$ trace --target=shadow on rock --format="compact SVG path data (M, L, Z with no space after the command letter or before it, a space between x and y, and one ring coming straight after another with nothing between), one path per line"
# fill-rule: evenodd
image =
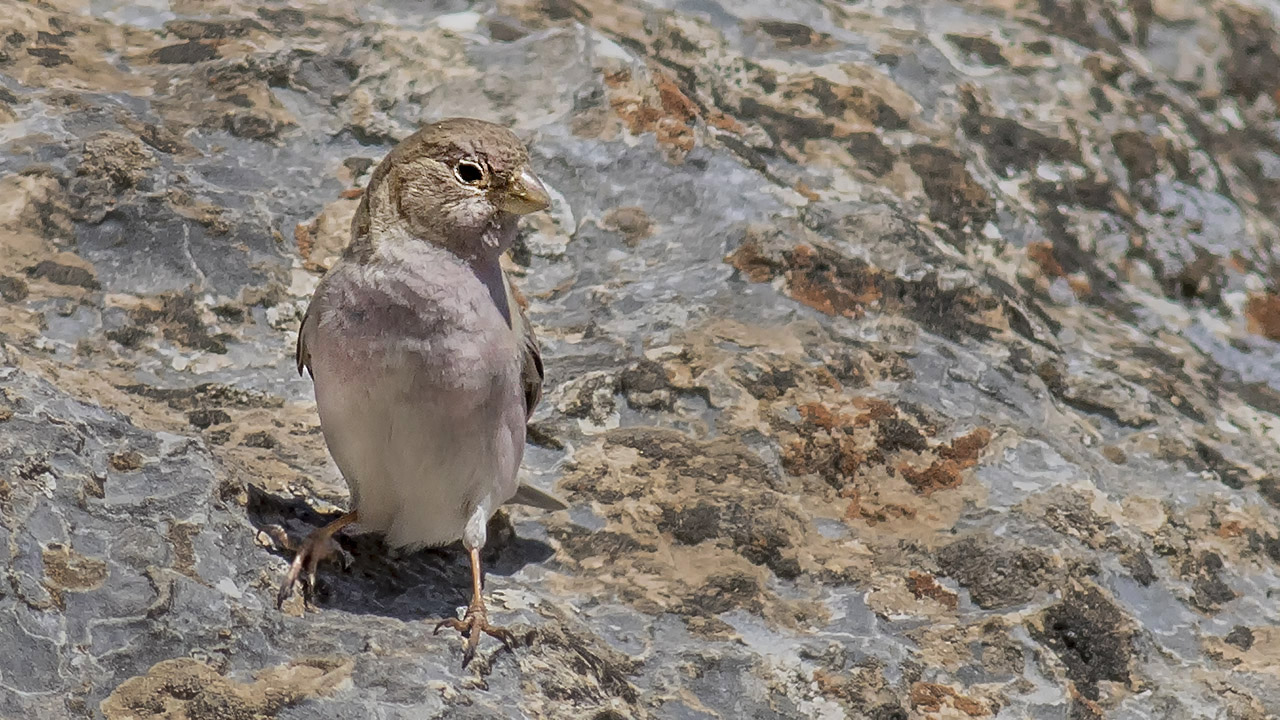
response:
M425 620L454 616L456 608L469 602L471 579L465 551L460 542L438 548L428 548L411 552L388 547L378 533L360 533L356 525L356 532L341 532L335 537L348 562L344 565L340 552L319 565L312 603L319 608L390 617L406 621ZM249 484L247 514L254 526L278 539L287 534L290 548L299 546L309 533L339 516L316 512L301 498L278 496ZM528 564L542 562L553 556L554 550L544 542L516 537L513 525L504 510L492 517L488 527L489 541L483 553L486 574L510 576ZM290 562L294 553L290 550L279 553Z

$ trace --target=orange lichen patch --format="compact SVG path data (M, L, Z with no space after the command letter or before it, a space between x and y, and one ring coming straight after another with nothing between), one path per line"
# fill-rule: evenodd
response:
M907 158L912 169L919 178L925 193L931 201L930 216L941 225L955 229L982 226L994 216L995 202L987 191L969 172L963 157L946 148L918 144L908 151Z
M855 416L840 412L823 403L814 402L798 405L796 409L803 421L800 438L783 445L782 462L787 471L798 475L817 473L830 483L839 486L865 469L885 463L885 454L877 445L877 435L870 430L874 421L898 417L897 411L887 402L870 398L855 398L847 405L862 411Z
M871 271L859 274L849 274L821 259L813 248L806 245L799 245L794 248L790 256L791 266L786 272L792 297L798 301L828 315L858 318L865 314L865 307L879 300L882 294L876 281L879 274Z
M1053 245L1048 242L1033 242L1028 244L1026 252L1029 259L1033 261L1045 275L1053 278L1065 276L1066 272L1055 256Z
M1067 281L1069 286L1077 297L1085 297L1093 293L1092 283L1084 273L1074 273L1068 276Z
M645 104L642 99L629 97L616 97L611 99L611 106L615 112L624 122L632 134L640 134L656 130L658 122L662 117L658 109Z
M638 85L630 71L623 70L605 75L605 85L611 89L609 105L634 136L654 131L658 144L673 151L672 160L682 159L695 146L694 124L700 113L699 107L669 75L655 71L651 86Z
M1246 530L1245 526L1238 521L1233 520L1222 524L1215 533L1222 538L1233 538L1238 537L1244 534Z
M845 519L854 519L862 516L863 507L862 504L862 494L855 488L846 488L840 495L850 498L850 500L845 510L844 515Z
M658 75L655 79L654 84L658 92L661 106L668 116L688 122L694 120L699 114L698 107L679 87L672 79L664 75Z
M821 695L841 703L847 708L870 708L892 703L895 698L884 677L882 669L868 665L853 667L844 672L838 672L819 668L814 670L812 676L812 683ZM866 717L859 713L856 717Z
M340 197L344 199L359 199L363 193L363 188L350 188L345 190L340 193Z
M762 253L760 247L754 243L748 243L743 244L728 256L725 260L733 267L746 275L748 280L755 283L762 283L771 280L776 274L773 262L769 257Z
M821 403L807 403L797 406L797 410L804 419L826 430L833 430L848 423L848 417L840 415Z
M656 134L659 144L668 146L686 153L692 150L695 145L695 140L691 126L678 123L664 118L658 125Z
M855 416L820 402L802 403L795 408L803 421L797 429L801 438L783 446L783 462L788 471L797 474L816 472L837 487L864 469L886 464L886 454L900 450L899 442L923 443L923 434L904 418L893 405L880 399L860 397L846 401L845 407L859 410ZM886 428L891 428L893 432L886 434Z
M294 229L295 239L295 243L300 255L304 260L309 259L314 246L314 238L310 225L303 223L297 223Z
M1252 295L1247 301L1244 310L1249 330L1255 334L1259 334L1271 340L1280 340L1280 296L1268 293L1264 295Z
M867 459L852 449L847 439L833 437L826 433L820 433L814 436L793 441L783 446L781 459L784 468L793 475L817 474L829 482L836 484L856 472Z
M626 69L604 75L604 81L607 86L611 88L620 88L630 81L631 77L631 72Z
M853 397L838 405L821 402L798 403L795 410L801 420L788 428L796 435L780 438L782 466L793 475L816 475L851 501L843 514L848 519L861 518L872 524L905 517L914 517L918 511L910 499L961 486L965 471L977 465L984 449L990 444L993 434L988 428L977 428L946 443L931 444L928 439L937 428L920 429L918 419L879 398ZM899 477L910 489L893 482Z
M989 715L990 711L984 702L961 694L949 686L925 682L918 682L913 684L910 693L910 701L914 709L925 712L941 712L944 706L948 706L962 712L971 717L981 717Z
M840 380L828 369L824 367L814 368L810 376L817 385L828 389L839 390L842 386Z
M958 602L958 596L938 583L932 575L912 570L907 579L907 586L911 593L918 599L927 597L937 601L949 609L956 609Z
M872 455L857 449L852 438L843 438L839 445L840 451L838 469L847 476L851 476L857 473L872 460Z
M954 460L962 470L976 465L982 451L990 442L992 438L991 430L979 427L965 435L955 438L949 443L937 447L937 454L944 459Z
M845 678L839 675L818 668L813 671L813 681L817 687L818 691L825 696L839 696L844 694L847 682Z
M860 705L867 705L862 694L871 688L862 687L847 675L818 668L813 671L812 682L820 694L826 697L847 702L854 702Z
M896 417L898 413L895 407L886 401L874 398L859 397L852 400L850 405L864 411L855 418L853 424L858 427L869 425L871 420L881 420Z
M961 466L955 460L940 460L933 463L923 470L919 470L905 463L898 466L899 471L904 479L921 495L928 496L940 490L952 489L959 486L962 481L960 470Z
M712 126L721 130L738 134L742 134L746 132L746 127L740 122L734 118L718 111L713 111L707 118L707 123Z
M879 269L857 259L845 257L831 249L806 243L794 244L779 242L781 238L766 237L763 231L748 228L742 243L724 259L742 272L753 282L766 282L781 276L785 281L785 291L788 296L827 315L861 318L869 307L881 308L882 300L888 296L891 305L897 296L895 289L897 281Z

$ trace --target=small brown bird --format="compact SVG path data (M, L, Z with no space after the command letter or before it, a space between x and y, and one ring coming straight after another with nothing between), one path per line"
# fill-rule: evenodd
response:
M350 246L317 286L298 335L297 369L311 372L324 439L351 491L354 509L310 535L296 554L278 594L280 606L305 572L306 589L314 588L316 564L332 551L331 537L349 523L383 533L391 546L414 548L447 544L460 538L470 555L472 598L463 619L445 619L435 627L454 627L466 637L463 666L473 659L481 632L512 644L511 632L489 624L483 597L480 558L489 518L503 503L516 502L551 510L567 507L558 499L517 481L528 420L541 395L543 367L536 338L500 267L499 257L516 240L518 216L547 208L550 197L529 166L527 150L514 134L500 126L474 119L447 119L425 127L399 144L375 169L354 218Z

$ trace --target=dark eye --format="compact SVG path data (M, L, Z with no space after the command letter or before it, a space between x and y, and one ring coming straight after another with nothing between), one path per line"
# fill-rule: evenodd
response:
M478 183L483 179L484 175L483 169L474 162L465 160L459 162L455 168L455 174L458 180L466 184L474 184Z

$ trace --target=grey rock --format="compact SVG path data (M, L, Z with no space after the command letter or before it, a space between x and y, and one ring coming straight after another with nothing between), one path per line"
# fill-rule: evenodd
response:
M0 296L0 648L0 717L254 718L809 717L1266 718L1280 713L1274 673L1280 580L1279 297L1272 244L1279 224L1274 116L1280 37L1262 5L1043 3L1040 23L1002 5L559 1L473 3L374 3L184 10L95 1L86 14L18 4L0 48ZM351 532L338 541L351 563L323 566L313 608L272 603L292 543L347 506L347 492L325 452L307 379L292 374L293 335L314 283L345 242L346 225L370 165L422 122L453 114L506 122L531 143L534 164L555 198L550 213L529 218L510 265L543 342L548 385L525 458L531 481L570 499L571 511L495 517L486 554L491 612L523 639L514 654L488 644L465 672L455 642L429 629L466 600L467 570L457 547L394 555L375 537Z

